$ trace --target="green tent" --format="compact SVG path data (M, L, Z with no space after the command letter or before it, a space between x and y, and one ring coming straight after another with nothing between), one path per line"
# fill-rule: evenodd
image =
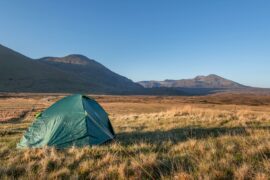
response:
M101 106L94 100L85 96L81 95L73 95L64 98L60 100L47 109L38 116L31 126L24 135L16 147L20 148L24 148L31 147L36 148L46 146L53 146L57 148L64 148L72 146L76 146L80 147L90 145L98 145L106 142L112 140L115 136L115 134L107 114Z

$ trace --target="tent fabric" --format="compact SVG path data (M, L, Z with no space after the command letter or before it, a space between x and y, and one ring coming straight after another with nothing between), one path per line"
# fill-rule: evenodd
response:
M17 145L18 148L29 148L27 147L37 148L45 146L53 146L57 148L64 148L72 146L78 146L80 147L90 145L98 145L113 139L115 136L115 134L110 121L108 115L100 105L94 100L88 97L79 94L66 97L60 100L47 109L38 116Z

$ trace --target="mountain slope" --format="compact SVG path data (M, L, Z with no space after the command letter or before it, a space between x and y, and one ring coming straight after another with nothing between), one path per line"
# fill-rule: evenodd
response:
M101 64L97 62L82 55L71 55L64 57L60 58L54 57L47 57L37 60L42 63L56 68L64 72L74 75L76 75L85 80L91 82L100 86L105 90L110 92L131 91L138 90L143 88L142 86L124 77L113 72Z
M67 92L74 93L78 92L97 93L118 93L125 91L133 90L133 87L143 88L141 86L121 76L114 74L109 70L103 73L104 66L96 62L92 61L88 62L85 56L83 61L78 61L85 63L78 65L79 67L88 63L95 64L91 70L94 72L99 72L96 74L91 74L90 77L83 76L79 73L78 73L81 69L74 68L78 71L72 72L58 67L59 64L55 65L43 61L47 61L44 59L40 61L34 60L1 45L0 46L0 92ZM101 77L108 76L108 74L112 76L111 83L107 85L107 81L104 82L102 78L98 78ZM73 64L76 64L77 59L72 58ZM123 83L122 86L127 88L120 88L119 84ZM113 82L116 81L118 85L115 87ZM67 61L67 65L72 62ZM127 83L127 86L124 85Z
M215 93L216 90L225 89L229 90L234 89L249 89L251 88L223 78L216 75L202 76L198 76L193 79L154 81L144 81L136 83L124 77L113 72L101 64L93 60L81 55L70 55L62 58L52 57L47 57L35 60L32 59L10 49L0 45L0 92L49 92L84 93L107 94L137 94L141 95L145 94L150 95L197 95Z
M158 81L145 81L137 82L146 88L166 87L169 88L221 88L230 89L241 88L245 88L246 86L240 84L235 82L221 77L213 74L206 76L198 76L193 79L172 80Z
M84 89L87 85L87 83L82 81L78 81L75 88L71 83L76 82L77 79L66 73L59 70L43 64L36 62L29 58L12 50L0 45L0 82L0 91L15 92L64 92L68 89L74 91L80 90Z

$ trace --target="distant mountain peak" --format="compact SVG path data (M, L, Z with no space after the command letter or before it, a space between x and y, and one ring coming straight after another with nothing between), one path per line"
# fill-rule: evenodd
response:
M195 77L194 80L202 81L213 80L224 80L226 79L222 77L215 74L209 74L211 75L203 76L205 75L200 75Z
M172 88L223 88L227 89L242 88L247 86L245 86L230 80L224 78L215 74L211 74L206 76L202 75L196 76L195 78L191 79L172 80L156 81L143 81L138 83L140 84L146 88L163 87Z
M207 75L199 75L194 78L202 78L211 77L222 78L222 77L215 74L211 74Z
M71 54L64 57L67 58L80 58L89 59L89 58L83 55L79 54Z

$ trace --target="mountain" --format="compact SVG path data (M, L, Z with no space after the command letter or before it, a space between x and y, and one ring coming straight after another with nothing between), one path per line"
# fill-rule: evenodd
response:
M80 77L80 78L97 85L103 87L104 90L110 92L131 91L142 89L143 87L127 78L113 72L101 64L97 62L82 55L70 55L68 56L59 58L57 57L47 57L39 59L38 61L44 64L58 69L69 74Z
M80 55L73 55L62 58L43 58L39 60L34 60L8 48L0 45L0 92L67 92L74 93L78 92L97 93L120 93L124 91L131 91L143 88L139 85L124 77L114 73L95 61Z
M232 90L239 92L261 92L261 89L248 87L216 75L202 76L198 76L193 79L154 81L144 81L137 83L135 83L129 79L113 72L101 64L94 60L81 55L74 54L63 57L46 57L39 59L32 59L1 45L0 46L0 92L24 92L69 93L82 93L105 94L123 94L146 95L205 95L214 93L227 91L232 92Z
M3 92L54 92L52 91L60 92L67 89L76 91L84 88L87 85L81 81L78 82L76 88L72 87L72 83L76 82L76 78L55 68L53 68L47 65L44 65L29 58L23 55L1 45L0 46L0 91Z
M247 88L247 86L242 85L233 81L223 78L217 75L211 74L212 75L204 76L198 76L193 79L172 80L156 81L142 81L137 83L141 84L143 87L148 88L155 88L159 87L174 88L204 88L223 89L230 89Z

